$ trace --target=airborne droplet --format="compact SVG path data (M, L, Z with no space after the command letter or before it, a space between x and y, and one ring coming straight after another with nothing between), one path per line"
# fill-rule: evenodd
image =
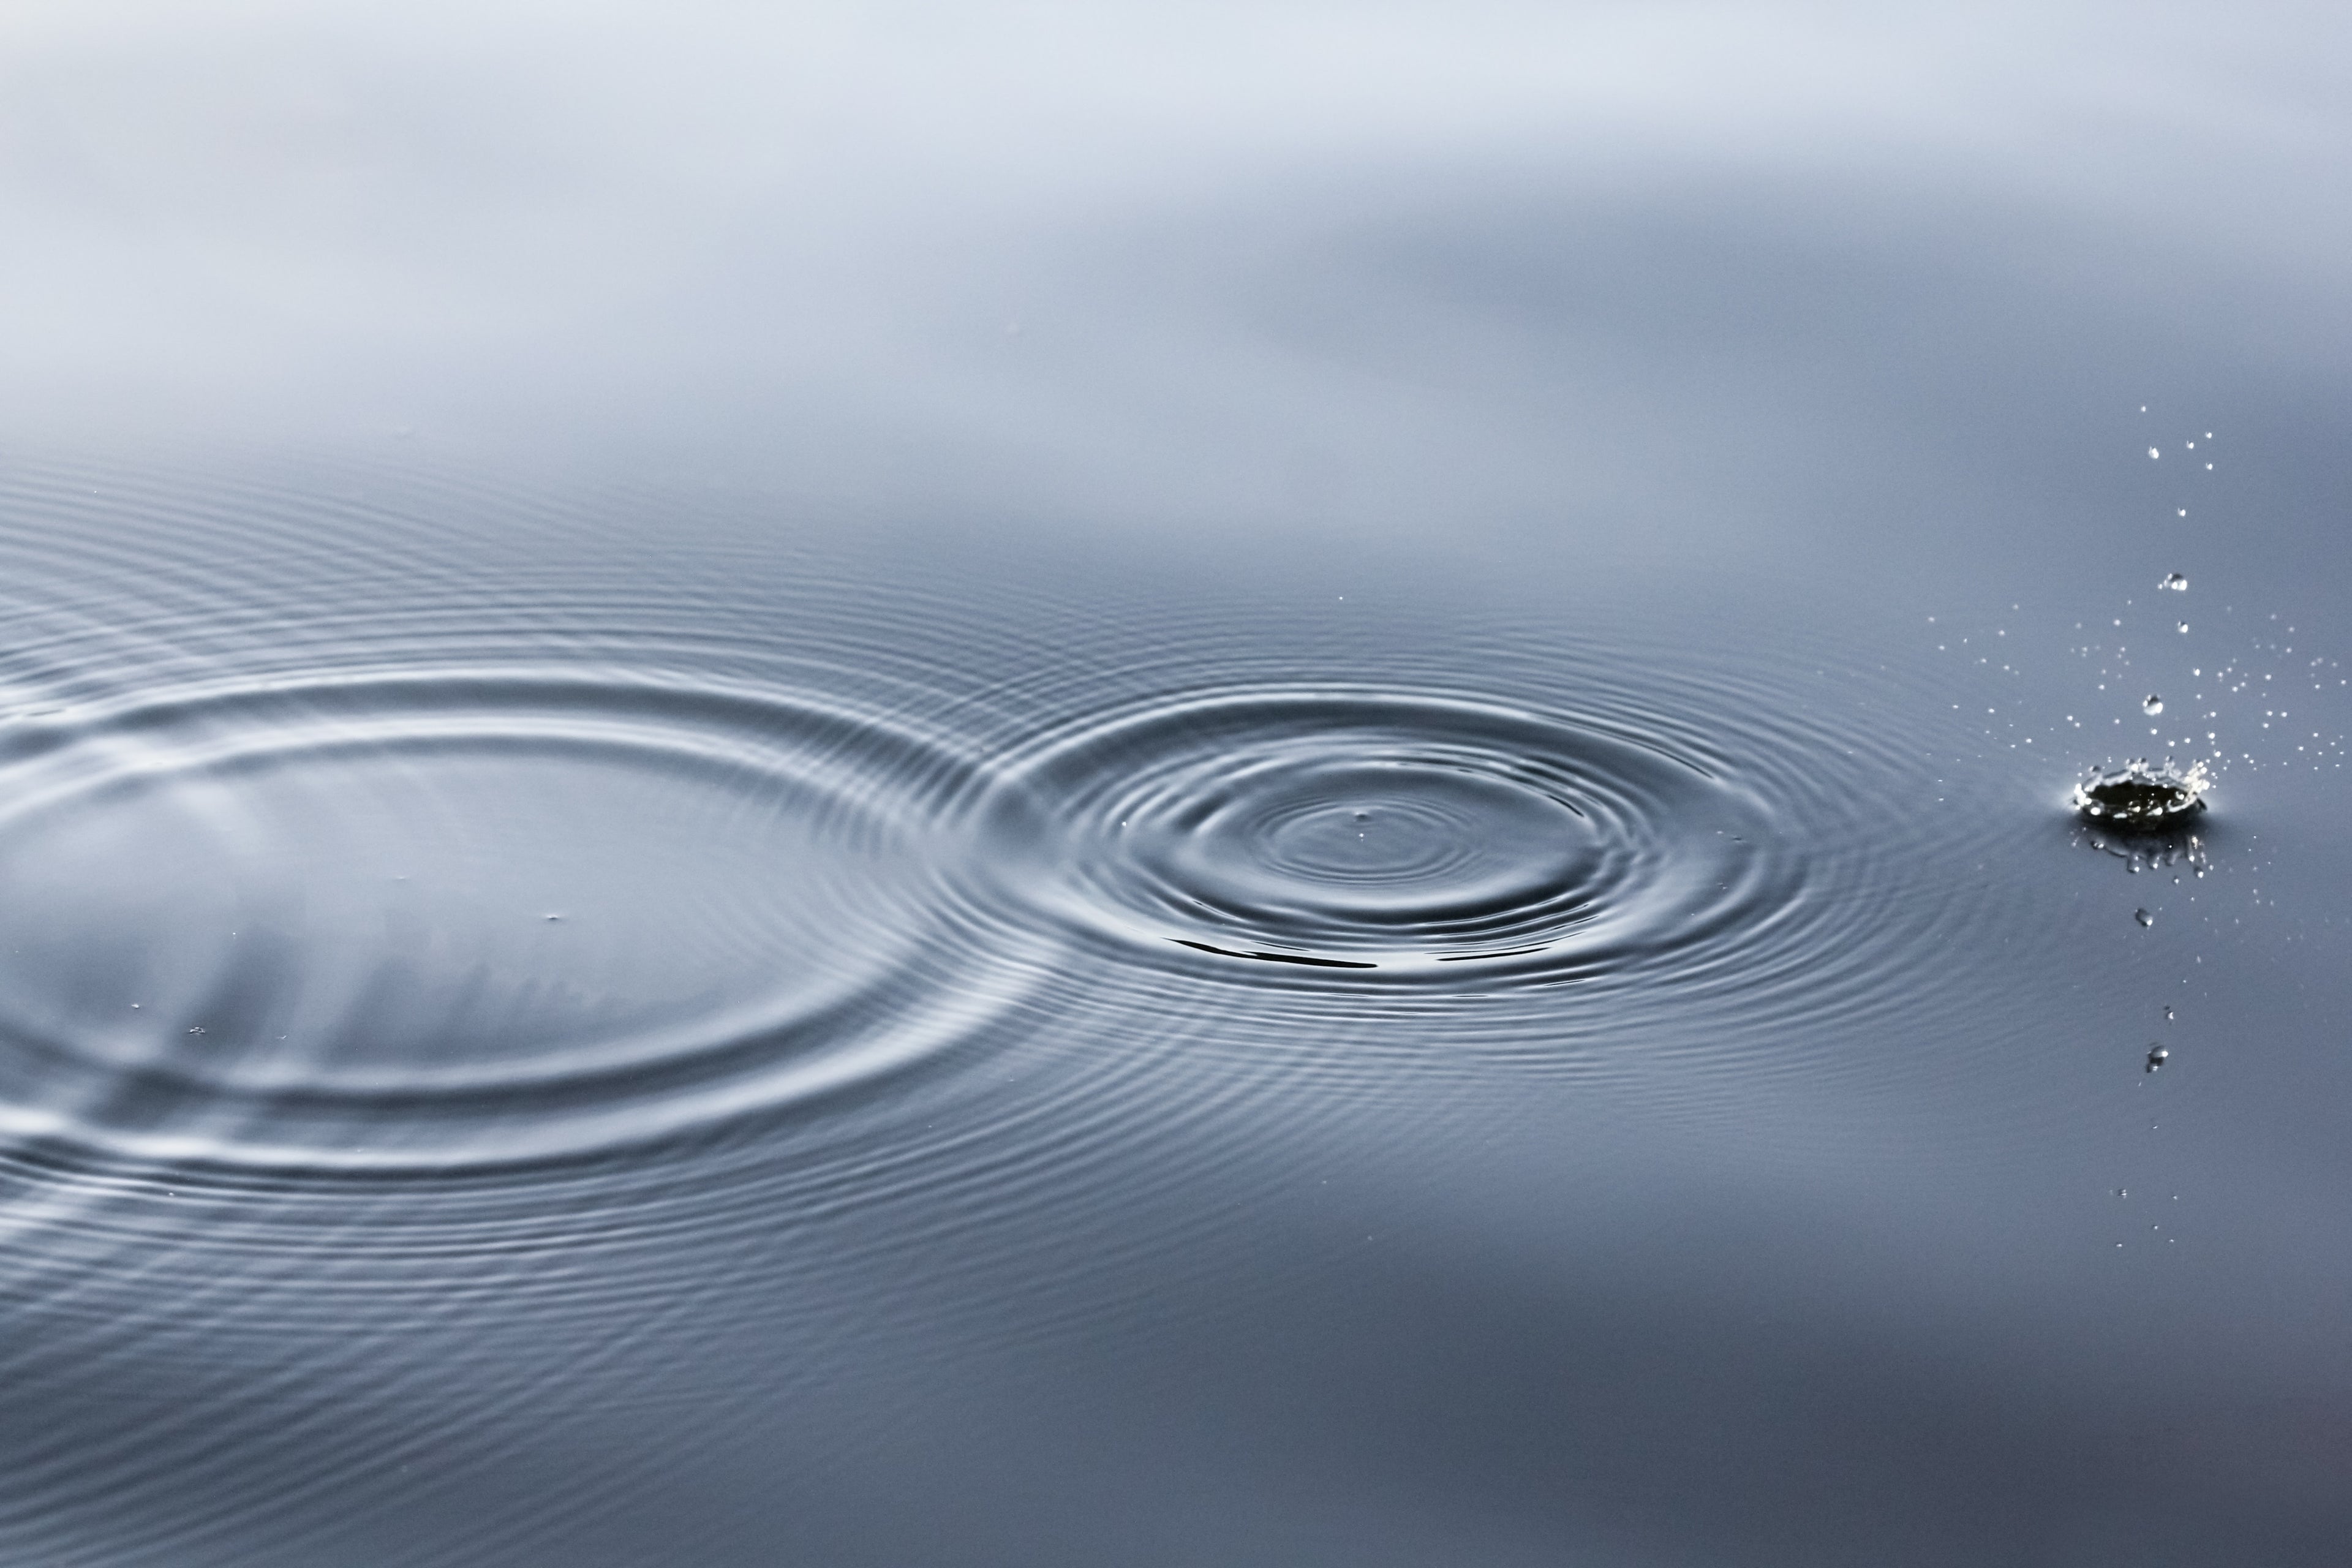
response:
M2159 584L2160 588L2172 591L2186 592L2189 586L2189 580L2185 574L2175 571L2168 574Z
M2168 1051L2161 1046L2152 1046L2147 1054L2145 1072L2153 1073L2160 1068L2168 1058Z
M2164 704L2159 696L2152 694L2144 699L2142 706L2145 713L2151 716L2158 715L2163 711Z
M2155 917L2145 908L2135 910L2134 918L2142 928L2152 927Z

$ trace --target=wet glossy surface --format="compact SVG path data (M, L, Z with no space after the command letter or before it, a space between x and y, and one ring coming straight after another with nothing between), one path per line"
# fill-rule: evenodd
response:
M1991 16L1940 30L1738 11L1097 14L1008 7L977 17L240 10L186 34L141 8L26 11L5 21L0 351L0 1560L52 1564L970 1564L2340 1563L2352 1535L2346 789L2345 370L2338 37L2315 16ZM2075 784L2138 756L2210 764L2207 809L2159 833L2080 816Z

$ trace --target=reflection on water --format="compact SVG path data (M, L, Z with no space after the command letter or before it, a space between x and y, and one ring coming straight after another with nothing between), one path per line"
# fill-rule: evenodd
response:
M2094 820L2084 824L2076 834L2078 843L2125 862L2129 873L2182 868L2200 878L2211 867L2203 838L2192 829L2176 825L2168 828L2116 831Z
M2344 1342L2345 715L2343 143L2327 23L2181 12L1837 20L1724 7L1616 10L990 6L963 17L705 7L561 17L523 4L337 12L19 6L0 28L0 1554L38 1564L1888 1563L2339 1563L2352 1368ZM2169 752L2182 775L2124 773L2086 818L2068 783Z

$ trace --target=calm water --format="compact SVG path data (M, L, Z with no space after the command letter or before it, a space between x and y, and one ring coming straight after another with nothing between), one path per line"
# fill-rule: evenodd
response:
M47 1565L2331 1563L2352 1554L2352 910L2344 739L2352 729L2344 24L2316 14L1994 11L1934 27L1748 9L805 10L278 7L30 6L0 29L0 1562ZM2210 808L2167 835L2109 833L2067 809L2084 770L2144 756L2210 766Z

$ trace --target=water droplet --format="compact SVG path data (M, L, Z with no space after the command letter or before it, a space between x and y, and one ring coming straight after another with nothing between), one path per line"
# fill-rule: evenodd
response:
M2158 447L2151 447L2148 450L2148 455L2151 459L2157 459L2161 456Z
M2165 1019L2168 1022L2173 1021L2175 1017L2175 1010L2172 1005L2167 1005L2162 1009Z
M2135 910L2134 919L2143 928L2152 927L2155 918L2152 913L2142 907Z
M2177 623L2177 632L2185 635L2189 631L2189 625L2185 621Z
M2158 584L2161 589L2185 593L2189 586L2189 579L2184 574L2174 572L2168 574Z
M2160 1068L2168 1058L2168 1050L2160 1046L2151 1046L2147 1055L2144 1071L2153 1073Z
M2152 694L2144 699L2142 706L2144 712L2151 716L2158 715L2163 711L2164 704L2159 696Z

